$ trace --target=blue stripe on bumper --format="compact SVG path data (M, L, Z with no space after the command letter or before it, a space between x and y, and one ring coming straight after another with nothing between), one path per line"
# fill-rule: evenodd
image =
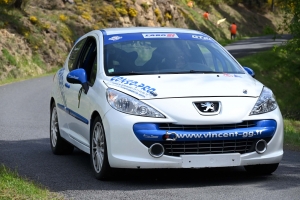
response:
M233 140L238 139L257 138L261 138L272 137L276 130L277 124L275 120L260 120L258 121L254 121L256 126L244 128L221 129L211 130L163 130L159 129L159 124L151 123L138 123L133 125L133 130L137 138L141 141L154 141L158 142L161 141L165 141L165 137L166 133L175 133L168 136L173 137L176 133L177 138L176 141L197 141L220 140Z

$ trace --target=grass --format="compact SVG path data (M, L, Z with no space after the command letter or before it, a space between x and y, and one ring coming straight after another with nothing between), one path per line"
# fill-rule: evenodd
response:
M289 148L290 149L295 149L300 150L300 121L295 120L291 120L285 119L284 122L284 142L285 146Z
M293 52L288 52L284 49L279 47L274 47L273 49L265 52L259 53L246 57L238 59L238 60L242 66L246 66L252 68L256 74L255 78L261 82L272 90L276 97L277 102L285 119L291 119L300 120L300 65L299 67L300 60L300 56Z
M255 71L256 75L256 79L258 80L271 89L276 96L276 99L281 111L284 118L284 142L285 146L291 149L295 149L300 150L300 79L300 67L299 69L300 60L299 56L293 52L288 52L284 49L280 47L275 47L271 50L255 54L250 56L238 59L238 60L242 66L247 66L251 68Z
M21 177L15 172L2 165L0 167L0 199L6 200L13 199L62 199L64 198L55 193L51 192L47 189L46 188L31 181L26 178Z
M5 85L11 83L18 82L34 78L45 77L43 76L53 75L58 70L58 66L57 68L50 69L52 70L44 74L34 76L30 75L20 78L13 78L13 77L5 79L6 80L1 80L0 82L0 86Z

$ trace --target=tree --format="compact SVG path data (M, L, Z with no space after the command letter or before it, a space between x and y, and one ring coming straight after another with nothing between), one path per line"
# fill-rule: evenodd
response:
M290 33L293 35L293 39L288 42L287 48L291 50L291 51L295 51L299 52L300 50L300 1L298 0L282 0L281 2L283 3L284 9L287 15L292 15L292 20L288 21L286 21L286 23L289 28Z

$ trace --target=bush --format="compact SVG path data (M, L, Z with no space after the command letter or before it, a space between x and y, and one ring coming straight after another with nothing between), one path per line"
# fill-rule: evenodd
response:
M68 17L62 14L59 16L59 19L64 22L65 21L69 18Z
M99 12L99 13L102 17L108 21L115 21L119 20L120 15L118 11L111 5L104 5L106 6L102 6Z
M29 19L31 22L31 23L36 24L38 21L37 17L33 16L30 16Z
M157 7L154 11L154 12L156 16L157 17L161 15L159 14L161 14L159 9Z
M167 20L171 20L172 19L172 15L168 12L166 12L165 15L165 19Z
M130 17L136 17L138 13L138 11L133 8L129 8L129 9L128 13Z
M128 13L126 9L124 8L116 8L117 11L123 16L127 15Z
M83 12L81 16L83 17L81 18L87 19L85 20L91 21L92 18L91 15L90 16L87 12Z

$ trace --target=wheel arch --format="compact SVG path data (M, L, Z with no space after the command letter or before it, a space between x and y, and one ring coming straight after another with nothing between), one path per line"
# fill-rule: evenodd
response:
M53 97L51 97L50 104L50 109L51 111L52 104L56 102L55 101Z
M98 111L93 111L92 116L91 114L90 125L90 132L92 129L93 123L95 118L96 118L98 115L100 119L102 122L102 119Z

